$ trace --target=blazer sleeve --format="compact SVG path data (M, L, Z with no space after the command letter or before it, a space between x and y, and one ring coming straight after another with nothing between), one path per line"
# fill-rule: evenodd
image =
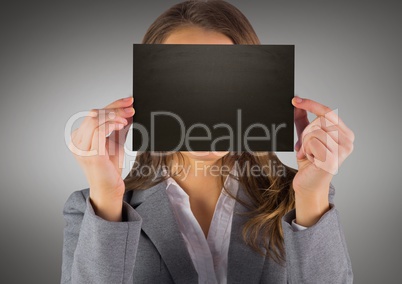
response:
M340 221L339 214L333 202L335 192L335 188L330 184L329 196L330 210L323 215L316 224L304 230L299 231L292 229L291 222L295 217L295 209L289 212L283 217L282 222L286 255L287 283L353 283L353 275L350 257L348 252L344 235Z
M140 216L131 205L123 200L123 222L116 222L108 221L96 215L89 199L89 196L85 196L82 191L75 191L70 195L63 208L63 215L65 222L63 237L62 271L61 276L61 283L127 283L132 282L132 276L141 228L142 220Z

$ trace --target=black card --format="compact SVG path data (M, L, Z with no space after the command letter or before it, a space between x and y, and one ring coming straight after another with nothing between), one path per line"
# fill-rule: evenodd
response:
M133 127L133 151L294 151L294 109L290 101L294 96L294 45L269 45L153 44L134 44L133 92L135 113Z

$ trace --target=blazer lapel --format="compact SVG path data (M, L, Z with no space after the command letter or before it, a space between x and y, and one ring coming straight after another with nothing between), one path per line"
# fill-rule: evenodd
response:
M131 199L131 203L142 218L142 229L148 236L159 252L172 276L175 283L198 283L198 276L176 221L172 207L166 192L166 182L164 181L146 190L134 190Z
M256 252L244 242L242 235L242 230L243 224L250 218L246 215L240 215L235 213L243 213L249 210L237 201L235 204L232 221L232 228L231 232L228 256L228 268L227 283L259 283L262 273L265 258ZM245 193L244 188L239 181L238 186L239 186L237 196L237 197L249 203L249 199Z
M169 270L173 278L175 283L198 283L198 276L176 221L172 207L166 192L166 182L164 181L148 189L132 191L130 203L142 217L142 230L146 233L161 255ZM234 208L228 255L228 268L227 283L259 283L262 273L265 258L257 253L244 242L242 236L242 228L244 223L248 220L248 216L237 213L243 213L249 210L238 202L236 202ZM238 187L237 197L248 202L250 201L244 191L244 187L238 182Z

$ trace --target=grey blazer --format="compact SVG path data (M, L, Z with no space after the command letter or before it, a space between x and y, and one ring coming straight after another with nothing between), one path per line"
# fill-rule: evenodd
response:
M61 283L108 283L180 283L184 284L198 283L198 276L177 225L165 188L165 181L145 190L129 191L125 194L123 208L126 221L120 222L107 221L94 214L89 198L89 189L78 190L72 193L66 202L63 211L65 221ZM228 283L353 283L352 267L340 222L338 212L333 203L335 190L331 184L329 198L331 209L323 215L316 224L302 231L293 231L291 221L295 216L295 210L288 212L282 219L286 257L286 266L280 266L270 258L261 256L244 243L241 234L241 228L247 217L235 212L246 212L246 208L236 201L235 205L228 256ZM239 183L238 197L248 200L240 183Z

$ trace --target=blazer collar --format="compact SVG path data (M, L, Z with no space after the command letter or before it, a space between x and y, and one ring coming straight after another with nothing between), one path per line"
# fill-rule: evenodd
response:
M172 206L168 198L166 191L166 181L163 181L146 190L138 190L132 191L130 203L142 217L142 229L147 235L156 247L170 272L175 283L198 283L198 276L175 218ZM248 217L239 214L249 210L238 202L235 202L234 211L232 221L232 228L229 246L227 276L228 283L259 283L265 258L253 250L244 243L241 232L243 224L247 221ZM239 182L237 196L247 202L249 199L244 192L243 186Z
M245 243L242 236L242 232L243 226L249 218L245 213L250 210L237 201L234 208L231 233L229 246L228 257L227 279L227 283L260 283L265 257L260 255ZM246 195L244 187L239 181L238 187L237 197L249 204L251 204L250 198Z
M144 190L134 190L132 196L131 203L142 218L142 229L154 244L165 263L175 283L198 283L198 275L193 264L183 238L176 222L172 207L168 198L166 191L166 182L164 181L148 189ZM136 207L135 207L138 202L142 202Z

